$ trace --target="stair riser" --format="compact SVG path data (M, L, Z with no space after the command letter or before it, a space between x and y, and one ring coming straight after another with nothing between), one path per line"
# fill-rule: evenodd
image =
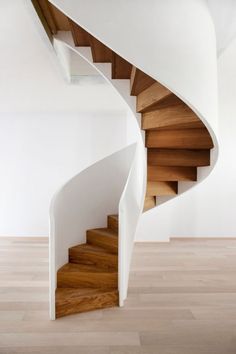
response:
M80 251L82 252L71 250L70 249L69 256L69 262L72 263L90 265L98 266L98 267L106 269L112 269L117 270L118 268L118 256L114 254L102 254L98 252L96 253L88 252Z
M67 272L60 272L59 274L58 272L57 283L57 287L60 288L109 288L116 289L118 285L118 277L117 273L102 273L94 272L96 273L79 272L75 272L71 273Z
M151 182L149 181L147 186L147 190L146 195L149 196L163 196L176 195L178 191L178 186L177 182Z
M56 317L58 318L72 314L81 313L98 309L108 308L111 307L118 306L119 298L117 291L112 291L105 294L101 294L88 296L78 297L78 299L75 299L67 297L62 301L56 296Z
M210 150L190 150L158 149L148 149L148 165L165 166L187 166L191 167L198 166L210 166Z
M189 107L184 104L180 104L178 105L169 107L162 109L151 111L152 112L143 113L142 118L142 129L152 129L167 128L173 126L178 126L189 127L199 128L204 127L203 123L199 119L191 110Z
M87 243L91 244L92 245L98 246L103 248L114 254L117 254L118 252L118 238L114 238L106 236L98 235L91 233L88 230L87 235Z
M118 234L118 219L111 216L108 216L108 228L109 228L117 232Z
M205 129L187 129L183 130L152 130L146 131L146 147L151 148L158 148L179 149L211 149L213 146L212 140L207 130Z
M197 179L197 169L194 167L170 167L152 166L148 166L148 180L151 181L196 181Z

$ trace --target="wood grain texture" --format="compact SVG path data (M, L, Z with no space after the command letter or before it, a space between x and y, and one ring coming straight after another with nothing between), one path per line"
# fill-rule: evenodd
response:
M168 89L160 84L161 83L156 82L137 96L137 109L136 107L137 112L145 112L145 111L155 107L159 102L172 94Z
M152 130L146 131L146 146L152 148L156 147L157 148L182 149L209 149L213 148L213 143L211 137L206 128L202 129L186 129L180 130L182 129L176 130Z
M48 1L46 0L37 0L37 2L39 5L44 17L46 20L47 24L50 29L52 34L56 34L58 29L58 28L54 19L51 9L51 7Z
M131 95L136 96L149 87L156 82L155 81L155 80L134 66L132 68L130 79L130 89Z
M165 196L176 195L178 192L178 183L176 182L162 182L148 181L147 184L147 190L146 195L149 196Z
M70 248L69 251L69 262L72 263L80 264L91 265L106 269L113 269L117 270L118 268L118 256L114 254L111 254L110 252L103 248L87 244L82 244Z
M117 254L118 252L118 239L117 234L114 230L106 228L102 229L98 229L88 230L87 233L87 243L97 246L102 247L106 249L112 253Z
M180 149L174 150L176 149L161 149L149 148L148 151L148 165L171 166L210 166L210 150L184 150Z
M236 310L235 306L236 290L235 272L236 268L236 239L173 239L168 243L139 243L135 244L131 267L128 298L123 308L115 307L61 318L53 322L49 321L48 310L48 240L41 238L0 238L0 272L9 280L6 287L1 277L0 292L0 354L79 354L235 354L235 338ZM21 281L15 286L15 280L10 280L13 272L17 278L23 275L31 277L27 285ZM42 286L39 274L47 280Z
M164 166L148 166L148 181L196 181L197 179L197 168L195 167L186 167Z
M156 197L154 196L146 196L145 198L143 212L145 212L152 208L156 206Z
M58 8L51 3L49 3L50 10L57 28L57 30L64 31L70 31L70 25L67 17L64 13L57 9Z
M112 55L112 79L129 79L131 74L132 66L131 64L117 54L113 52Z
M90 289L92 288L84 289L60 288L58 288L56 292L56 310L57 318L69 315L71 314L85 312L93 310L105 308L118 306L118 291L110 289Z
M118 229L119 223L118 215L110 215L109 214L108 219L107 223L108 227L109 228L113 230L118 233Z
M68 17L68 20L70 28L74 42L75 46L81 46L86 47L90 46L90 34L87 32L85 30L70 19Z
M98 268L97 266L89 265L76 264L72 263L67 263L57 271L57 288L110 288L117 289L118 283L118 275L117 270Z
M172 105L168 107L160 108L149 112L143 113L142 118L142 129L146 130L149 129L157 129L164 128L166 129L172 127L178 127L183 129L192 128L204 128L204 125L194 112L185 104L183 102L176 105Z
M93 61L93 62L98 63L107 63L112 62L112 53L111 49L110 49L97 39L94 37L90 35L89 38L92 53Z

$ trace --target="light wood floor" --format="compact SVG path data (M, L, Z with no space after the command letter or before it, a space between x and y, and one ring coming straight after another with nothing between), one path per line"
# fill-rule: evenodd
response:
M124 308L109 309L63 318L53 322L48 320L48 245L45 239L10 239L0 238L0 354L32 354L36 353L51 354L186 354L236 354L236 240L174 240L167 244L136 244L129 290L129 297Z

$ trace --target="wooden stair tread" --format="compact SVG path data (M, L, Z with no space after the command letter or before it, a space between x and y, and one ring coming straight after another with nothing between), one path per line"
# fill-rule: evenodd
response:
M111 307L118 306L119 296L117 289L101 288L84 288L80 289L76 288L57 288L56 293L56 316L57 318L72 314L84 312L99 309Z
M99 234L110 237L115 237L116 239L118 238L118 234L115 230L108 228L98 228L94 229L90 229L86 231L88 232L92 232L98 234Z
M116 269L108 268L107 269L99 267L96 265L88 265L71 263L67 263L58 270L57 275L57 287L60 288L108 288L117 289L118 283L118 273Z
M157 82L155 82L155 83L140 93L137 97L137 112L144 112L153 108L161 101L172 94L168 89Z
M161 166L148 166L148 181L196 181L197 179L197 168L195 167L191 167Z
M92 253L104 253L109 254L111 253L107 250L101 247L96 246L85 243L83 244L77 245L70 248L69 251L79 251L77 252L86 251L86 252L88 251Z
M210 150L197 150L171 149L167 149L149 148L147 153L148 159L148 165L171 166L210 166Z
M130 89L131 95L136 96L149 87L156 82L155 81L155 80L134 66L132 68L130 79Z
M187 105L182 102L180 103L178 100L177 104L157 109L142 114L142 129L146 130L149 129L161 129L166 128L164 129L175 128L179 129L196 128L203 128L205 127L201 120L198 117Z
M86 243L77 246L71 247L69 250L69 262L72 263L90 265L94 265L94 266L106 269L113 269L117 270L118 268L118 256L115 254L104 248Z
M117 254L118 252L118 234L115 230L107 228L99 228L101 229L96 229L88 230L87 233L87 243L95 245L107 249L112 253Z
M58 270L58 273L67 272L74 273L72 272L85 273L117 273L117 271L112 269L107 269L96 267L93 265L89 265L70 263L68 263L64 265Z
M148 181L147 184L147 190L146 195L149 196L159 196L176 195L178 192L178 184L177 182L169 181L157 181L159 182L153 181Z
M146 146L152 148L157 147L155 148L191 149L209 149L213 148L213 143L210 135L206 128L201 129L196 129L162 130L146 130Z

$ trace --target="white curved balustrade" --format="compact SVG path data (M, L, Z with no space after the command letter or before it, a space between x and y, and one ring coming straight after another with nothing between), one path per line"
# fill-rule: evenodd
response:
M103 227L106 223L106 217L110 214L117 214L120 198L123 192L134 156L136 152L136 143L129 146L99 161L86 169L67 182L58 192L55 196L52 202L50 212L50 224L51 228L50 233L50 315L51 319L55 319L55 301L56 279L57 270L68 261L68 249L73 246L86 242L86 230L94 228Z

